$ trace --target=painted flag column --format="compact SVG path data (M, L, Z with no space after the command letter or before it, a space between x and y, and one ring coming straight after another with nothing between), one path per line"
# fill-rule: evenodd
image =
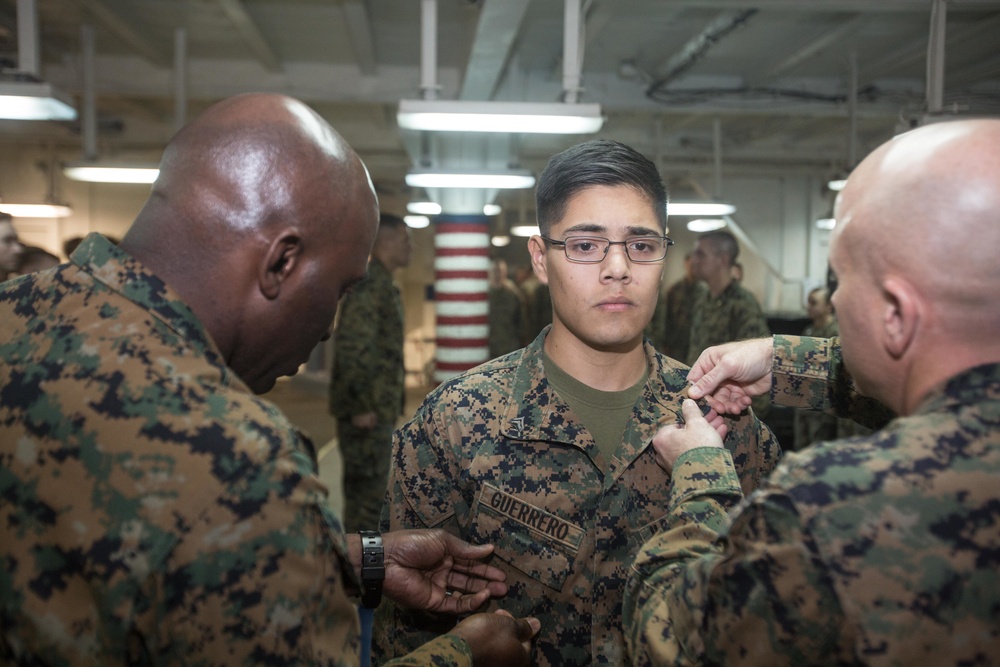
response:
M436 352L434 382L440 383L488 360L489 356L488 334L489 330L489 216L471 214L467 215L439 215L435 223L435 278Z

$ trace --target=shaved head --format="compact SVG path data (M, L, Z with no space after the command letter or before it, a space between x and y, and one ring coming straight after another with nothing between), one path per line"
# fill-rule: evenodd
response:
M852 249L852 254L881 275L890 270L905 274L942 308L951 311L960 330L971 319L1000 325L1000 311L995 302L1000 290L1000 264L995 257L1000 244L1000 120L942 122L902 135L882 146L860 165L847 188L840 195L837 208L839 233Z
M338 298L354 283L363 279L378 223L378 203L366 169L352 148L321 116L297 99L272 94L238 95L213 105L175 135L163 153L160 175L146 204L121 242L124 249L149 267L175 290L202 321L228 362L255 391L267 391L279 375L293 374L315 345L328 334Z
M932 124L896 137L874 151L853 171L838 199L835 211L837 225L831 240L831 261L840 284L832 299L840 319L845 361L856 376L870 375L869 387L875 395L901 413L912 407L914 395L905 395L909 389L943 379L973 365L1000 360L1000 264L995 257L1000 244L1000 120L964 120ZM878 334L885 333L884 356L879 359ZM865 326L865 317L877 324ZM885 367L899 364L898 371Z

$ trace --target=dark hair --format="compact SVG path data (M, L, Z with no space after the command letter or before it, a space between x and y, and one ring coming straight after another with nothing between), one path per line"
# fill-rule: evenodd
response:
M591 186L604 185L614 186L624 185L633 187L647 198L661 226L665 231L667 220L667 190L655 165L649 159L630 147L616 141L597 139L576 145L553 156L539 177L536 192L536 213L538 225L543 235L548 235L552 225L563 217L569 200L579 192Z
M730 267L734 264L736 259L739 254L739 245L734 235L727 231L721 230L702 233L697 240L707 240L712 244L716 251L728 258Z
M0 211L0 222L11 222L13 221L13 217L11 214L4 212Z

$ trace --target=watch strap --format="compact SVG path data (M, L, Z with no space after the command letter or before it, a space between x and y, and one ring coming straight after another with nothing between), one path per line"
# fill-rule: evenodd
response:
M382 597L382 592L385 575L383 542L381 534L376 531L363 530L359 532L361 540L362 554L361 571L362 599L361 603L363 607L374 609L379 605Z

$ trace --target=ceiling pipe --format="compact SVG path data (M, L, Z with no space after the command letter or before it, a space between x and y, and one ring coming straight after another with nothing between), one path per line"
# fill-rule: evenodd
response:
M563 79L563 102L577 103L582 90L581 79L584 42L582 38L581 7L580 0L565 0L564 7Z
M928 44L926 88L927 114L940 114L943 109L944 82L945 46L947 15L947 4L945 0L933 0L931 8L931 15L930 34Z
M30 75L32 79L39 80L40 70L40 55L38 44L40 36L37 9L35 0L17 0L18 52L18 71L24 74Z
M714 20L699 34L687 42L677 54L669 60L664 68L667 72L647 87L646 95L651 97L688 71L721 39L747 22L758 10L754 9L725 12Z
M714 170L713 199L721 202L722 164L722 150L721 145L722 141L721 126L721 119L717 117L713 119L713 160Z
M81 40L83 73L83 107L81 116L83 147L83 160L88 161L96 161L97 157L96 83L95 74L95 30L91 24L84 24L81 28L80 36Z
M852 170L856 166L858 147L858 96L859 72L856 51L851 50L849 54L849 78L848 101L849 125L848 160L848 170Z
M420 90L422 99L432 100L437 98L439 87L436 80L437 60L437 0L421 0L421 79Z
M186 121L187 103L187 45L186 32L184 28L177 28L175 32L174 48L174 76L175 111L174 128L178 132L184 125Z

